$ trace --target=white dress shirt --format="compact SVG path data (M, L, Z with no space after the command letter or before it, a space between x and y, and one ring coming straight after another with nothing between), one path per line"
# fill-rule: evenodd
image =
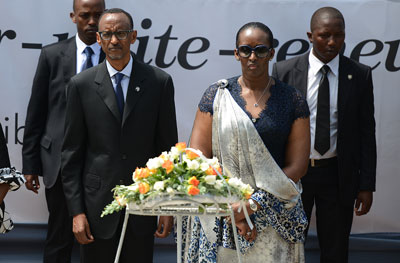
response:
M322 155L314 149L317 110L318 92L319 85L322 75L320 70L325 64L318 59L313 53L312 49L309 55L308 79L307 84L307 101L310 112L310 122L311 144L311 148L310 159L324 159L334 157L336 156L338 117L337 103L338 99L339 54L327 64L329 66L330 70L328 74L330 102L330 149L323 155Z
M95 66L98 64L100 56L100 52L101 48L99 44L96 42L89 46L84 43L79 37L77 33L76 36L77 56L76 62L77 62L76 66L77 72L76 71L77 74L81 72L83 67L85 64L87 57L86 59L86 55L84 51L86 47L91 47L94 53L93 53L91 57L93 66Z
M132 70L133 63L133 59L130 55L130 59L128 63L123 70L119 71L118 71L112 67L110 63L106 60L106 66L112 82L114 90L115 93L117 84L115 77L116 73L120 73L124 74L124 75L121 81L121 85L123 92L124 97L124 101L126 101L126 99L130 78L130 77Z

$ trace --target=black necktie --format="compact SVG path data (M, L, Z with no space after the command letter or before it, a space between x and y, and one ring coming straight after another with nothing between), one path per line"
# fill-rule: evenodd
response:
M317 115L316 120L315 143L314 147L322 156L329 150L330 146L330 104L329 85L328 74L330 70L329 66L325 65L321 69L322 77L320 81L318 92Z
M82 69L82 71L86 69L91 68L93 65L92 60L91 58L94 53L92 49L93 48L87 47L84 50L84 52L86 56L86 60Z
M123 79L124 74L120 73L116 73L118 74L115 74L116 86L115 92L117 100L118 107L122 118L123 115L124 105L124 97L122 88L121 84L121 80Z

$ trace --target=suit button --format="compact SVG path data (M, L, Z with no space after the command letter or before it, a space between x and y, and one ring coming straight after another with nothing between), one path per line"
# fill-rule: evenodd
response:
M120 185L124 185L124 181L123 180L119 180Z
M126 154L122 154L122 160L126 160L127 159L127 155Z

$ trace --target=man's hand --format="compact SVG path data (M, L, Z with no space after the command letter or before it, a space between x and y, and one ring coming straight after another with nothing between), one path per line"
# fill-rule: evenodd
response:
M93 242L94 238L91 234L90 228L85 213L80 213L82 214L75 215L73 218L73 232L75 236L75 237L80 244L88 244Z
M26 181L25 185L27 189L32 191L37 194L38 194L38 190L40 189L40 184L38 175L24 175L26 180Z
M358 194L356 201L354 210L356 215L357 216L361 216L368 213L372 205L373 198L373 194L372 191L360 191ZM360 206L361 204L361 208L360 210Z
M172 228L173 222L173 217L171 216L161 216L160 215L157 229L154 235L159 238L164 238L168 236L169 235Z

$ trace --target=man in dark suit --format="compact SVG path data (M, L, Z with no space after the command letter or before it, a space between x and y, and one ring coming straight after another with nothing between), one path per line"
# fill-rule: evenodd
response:
M123 213L116 213L100 218L101 212L113 199L111 189L118 184L132 184L132 174L135 168L145 166L148 159L157 156L177 142L177 133L173 83L171 77L160 69L141 63L130 54L130 47L136 40L137 32L133 28L132 17L123 9L107 9L100 18L97 40L106 54L106 61L73 77L68 85L65 136L62 151L62 180L70 213L73 217L73 231L77 239L81 244L81 262L113 262L117 248L123 220ZM158 227L156 217L131 216L129 220L124 243L121 254L120 262L152 262L154 236L163 237L168 235L172 225L172 217L160 217Z
M68 210L66 204L60 176L61 149L64 132L65 106L65 99L66 85L72 76L104 59L104 54L96 41L96 36L98 20L105 7L104 0L73 0L73 11L70 15L71 19L77 26L77 35L64 41L49 45L42 49L32 87L32 92L27 112L22 153L23 157L23 173L27 179L26 188L38 194L40 186L38 176L43 176L46 197L49 214L48 225L48 230L44 252L44 262L70 262L72 248L74 240L72 232L72 219L68 214Z
M309 219L314 205L316 205L317 231L321 252L321 262L348 262L348 241L354 212L359 216L368 213L372 204L372 193L375 189L376 165L376 148L373 91L373 87L370 67L363 65L340 54L345 38L345 21L339 10L331 7L326 7L317 10L313 15L311 21L311 32L306 33L313 46L312 51L304 55L289 60L276 63L273 68L273 76L299 89L306 97L310 109L311 145L310 162L307 175L302 178L303 190L302 199L306 213Z

